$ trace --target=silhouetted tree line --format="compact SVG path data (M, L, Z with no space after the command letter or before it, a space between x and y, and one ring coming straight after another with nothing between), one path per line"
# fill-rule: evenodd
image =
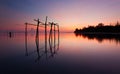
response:
M85 27L81 29L75 28L77 29L73 32L76 33L120 33L120 25L118 21L114 26L112 25L105 25L102 23L100 23L96 26L91 26Z

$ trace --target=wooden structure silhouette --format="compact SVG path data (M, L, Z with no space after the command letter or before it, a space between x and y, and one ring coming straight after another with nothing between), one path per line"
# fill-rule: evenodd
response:
M37 20L35 19L33 20L37 22L37 25L28 23L25 23L25 45L26 51L25 55L28 56L34 53L35 52L37 52L38 56L37 60L41 59L39 58L43 56L43 54L40 54L39 50L42 49L44 49L44 52L42 53L46 54L46 58L47 60L48 56L47 53L51 53L51 55L49 57L53 57L59 49L59 25L55 23L51 22L53 23L47 23L47 17L48 19L47 15L46 18L45 23L40 22L40 21L38 18ZM35 39L36 47L36 51L34 51L30 53L28 53L27 38L28 32L27 31L28 25L31 25L36 26L36 34ZM45 29L44 28L45 38L45 44L44 48L40 48L39 45L39 27L44 27ZM47 34L48 30L47 32L47 26L50 27L49 38L49 48L47 48ZM56 30L58 33L57 32L58 36L57 41L58 42L56 45ZM54 31L54 35L52 35L53 33ZM57 30L56 28L57 26ZM54 36L54 40L53 38Z

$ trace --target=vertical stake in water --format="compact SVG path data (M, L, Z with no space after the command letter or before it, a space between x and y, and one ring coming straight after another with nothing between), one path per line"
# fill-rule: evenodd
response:
M55 33L56 29L56 27L55 29L56 24L54 24L54 51L55 53L55 49L56 45L55 47L56 42L55 44L56 40L56 36L55 38L56 34L55 36L56 32Z
M52 43L53 40L52 35L52 31L53 21L51 24L50 34L51 42L51 46L53 42Z
M46 15L45 26L45 52L47 55L47 19L48 17Z
M37 21L37 25L36 34L36 39L39 35L39 22L40 24L39 18L38 20L34 20Z
M59 48L59 35L60 37L59 32L59 25L57 25L58 29L58 50Z
M27 39L27 27L28 23L25 23L25 39Z
M28 56L27 44L27 27L28 23L25 23L25 45L26 51L25 55Z

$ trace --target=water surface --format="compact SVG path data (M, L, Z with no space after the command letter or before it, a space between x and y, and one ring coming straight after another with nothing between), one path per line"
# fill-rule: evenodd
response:
M51 38L50 39L48 34L47 36L47 40L45 40L45 36L44 34L40 34L38 39L35 38L35 34L29 33L26 38L25 33L16 33L10 37L8 34L0 34L0 74L9 73L54 73L99 73L120 73L120 41L118 38L114 37L111 38L107 37L97 37L95 36L91 38L91 36L85 35L76 35L73 33L60 33L60 36L58 37L57 33L54 38L53 34Z

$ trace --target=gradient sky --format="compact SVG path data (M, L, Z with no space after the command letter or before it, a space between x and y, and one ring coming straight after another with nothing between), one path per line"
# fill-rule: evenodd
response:
M47 16L49 17L49 22L54 22L59 23L61 32L62 31L74 31L75 28L81 28L85 26L92 25L96 25L101 22L105 24L115 23L118 21L120 21L120 0L0 0L0 30L24 30L24 22L37 23L32 20L35 19L40 18L41 21L44 21L46 15Z

